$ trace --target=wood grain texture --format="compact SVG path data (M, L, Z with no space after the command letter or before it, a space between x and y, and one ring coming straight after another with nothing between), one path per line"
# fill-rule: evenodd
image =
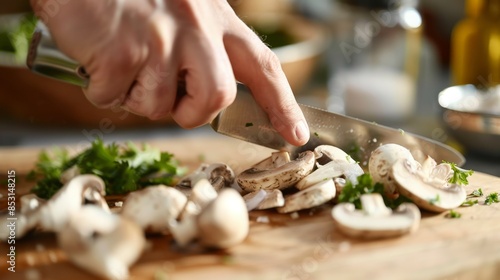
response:
M288 280L305 279L500 279L500 204L483 205L484 198L479 198L480 204L472 207L457 209L463 216L459 219L447 219L443 215L424 212L420 227L414 234L398 238L370 241L349 238L336 231L330 215L332 204L311 210L299 212L300 217L295 219L285 214L278 214L275 210L250 212L251 230L245 242L227 251L201 251L195 247L182 251L175 246L170 236L148 236L148 247L140 259L131 269L131 279L284 279ZM57 247L55 236L49 233L36 233L18 241L16 249L17 258L16 273L8 273L6 260L7 246L2 244L0 250L0 279L29 279L34 275L40 277L30 279L95 279L93 276L70 264L62 251ZM199 164L201 154L206 162L226 162L239 171L269 155L270 150L251 144L227 138L216 137L210 138L168 139L148 142L154 146L172 152L185 164L193 168ZM14 149L0 149L0 174L6 174L7 169L15 169L19 177L31 169L40 148L18 148ZM495 191L500 193L500 178L477 172L470 179L469 191L481 187L486 194ZM29 191L29 184L19 181L18 194ZM266 216L271 220L269 224L256 222L258 216ZM5 187L1 186L1 193L5 195Z

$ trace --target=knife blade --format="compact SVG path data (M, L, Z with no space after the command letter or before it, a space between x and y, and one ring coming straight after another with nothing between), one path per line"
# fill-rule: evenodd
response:
M401 145L409 149L417 160L422 161L428 155L440 162L444 160L455 163L460 166L465 163L465 158L457 151L452 148L437 141L404 131L355 118L322 110L301 104L299 105L308 123L311 134L309 142L301 147L295 147L286 142L272 126L266 113L257 105L250 91L245 85L238 83L238 91L235 101L220 113L209 125L218 133L274 149L289 151L293 156L305 150L310 150L319 145L326 144L338 147L345 151L360 163L366 164L372 151L382 144L393 143ZM53 42L47 29L40 21L33 34L27 59L27 65L33 72L80 86L85 87L88 83L89 77L82 66L62 53Z
M295 155L305 150L310 150L319 145L325 144L335 146L345 151L357 161L366 164L372 151L383 144L392 143L401 145L409 149L417 160L422 162L428 154L438 162L445 160L461 166L466 162L462 154L450 147L440 142L421 136L371 122L327 111L302 104L299 105L308 123L311 135L307 144L301 147L295 147L286 142L282 136L272 126L266 113L255 101L249 89L244 84L238 84L238 91L235 101L228 107L222 111L218 115L211 123L211 127L217 132L232 137L274 149L287 151Z

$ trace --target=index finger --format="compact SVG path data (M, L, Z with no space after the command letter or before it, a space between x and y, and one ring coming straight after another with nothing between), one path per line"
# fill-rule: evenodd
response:
M257 102L267 113L274 127L289 143L297 146L304 145L309 139L310 135L307 123L301 110L296 101L287 79L281 67L280 61L276 56L260 39L255 33L242 22L238 20L236 24L231 24L231 30L224 37L224 43L235 74L235 78L247 85L251 90L254 97Z

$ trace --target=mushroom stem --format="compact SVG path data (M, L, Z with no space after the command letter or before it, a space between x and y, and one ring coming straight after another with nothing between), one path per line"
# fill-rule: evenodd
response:
M59 245L74 264L87 270L99 276L111 279L128 279L128 267L136 261L140 256L143 250L145 243L145 239L141 228L133 222L125 218L118 215L109 213L100 208L93 205L89 205L82 208L79 212L73 213L67 225L57 235Z

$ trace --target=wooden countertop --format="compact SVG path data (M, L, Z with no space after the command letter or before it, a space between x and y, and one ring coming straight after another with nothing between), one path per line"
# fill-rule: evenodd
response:
M463 216L459 219L446 219L443 214L432 214L424 212L420 227L414 234L398 238L371 241L367 241L345 237L336 230L330 215L331 204L311 211L301 211L297 220L288 215L279 214L272 210L250 212L251 226L249 237L243 243L225 252L201 252L194 250L180 251L169 236L148 236L148 247L140 259L131 269L131 279L313 279L500 279L500 203L489 206L482 205L484 198L480 199L480 205L457 209ZM0 279L95 279L93 276L69 263L64 253L57 247L55 236L49 233L37 233L17 241L16 254L16 273L8 272L6 263L7 245L2 243L0 249ZM238 172L252 164L268 156L271 150L237 140L222 137L157 140L149 143L172 153L186 165L194 167L200 163L200 155L207 162L226 162ZM18 182L17 194L21 195L30 189L22 178L32 167L40 148L0 149L0 176L6 176L6 170L16 170ZM468 192L481 187L485 193L500 192L500 178L477 172L469 179ZM260 223L256 221L258 216L267 216L271 223ZM3 185L0 191L5 197L5 189Z

